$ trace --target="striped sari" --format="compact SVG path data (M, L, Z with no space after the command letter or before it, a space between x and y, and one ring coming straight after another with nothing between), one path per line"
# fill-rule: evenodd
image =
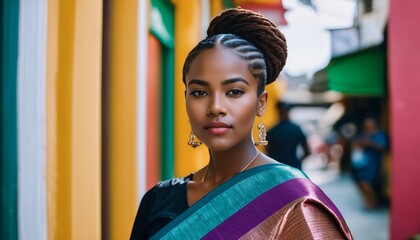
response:
M328 197L300 171L282 164L269 164L250 169L231 178L204 197L154 235L151 239L324 239L329 236L329 232L335 232L338 239L352 239L351 234L341 214Z

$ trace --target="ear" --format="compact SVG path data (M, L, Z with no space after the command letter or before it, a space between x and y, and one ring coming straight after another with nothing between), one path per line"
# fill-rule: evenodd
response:
M258 96L257 109L257 116L261 117L262 116L264 115L266 109L268 98L268 93L265 91Z

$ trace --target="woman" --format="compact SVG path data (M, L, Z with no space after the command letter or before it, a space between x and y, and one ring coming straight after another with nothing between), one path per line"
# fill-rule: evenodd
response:
M146 193L141 202L130 239L236 239L240 238L263 239L351 238L351 235L340 213L328 198L300 171L277 162L258 151L255 144L266 144L263 124L259 124L259 140L254 144L252 136L253 123L256 116L262 117L265 111L268 95L264 87L276 79L284 65L287 55L286 40L274 24L261 15L248 10L237 8L227 10L211 21L208 31L208 37L201 41L189 54L184 64L183 79L186 89L185 93L186 107L192 130L189 144L195 148L203 143L209 148L210 158L208 166L186 177L173 179L158 183L155 187Z

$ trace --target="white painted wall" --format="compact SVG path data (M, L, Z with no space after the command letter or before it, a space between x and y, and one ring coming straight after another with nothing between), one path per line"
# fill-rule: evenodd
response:
M148 9L148 1L144 0L139 0L138 9L138 41L137 64L137 120L138 124L137 133L137 156L138 190L139 202L146 191L146 168L147 170L146 162L146 122L147 111L146 107L147 95L146 89L147 91L147 44L148 32L149 32L147 15Z
M46 29L47 7L45 0L20 0L19 13L18 84L17 82L18 121L18 215L19 239L26 239L35 240L47 238L46 199L46 115L45 91L46 37Z

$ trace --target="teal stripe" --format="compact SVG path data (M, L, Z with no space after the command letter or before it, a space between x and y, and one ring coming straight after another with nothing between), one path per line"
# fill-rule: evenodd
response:
M297 177L307 178L302 172L282 164L270 164L253 168L235 176L211 192L166 226L162 230L152 237L152 239L199 239L256 198L263 193L276 186L284 182ZM190 231L185 231L188 227ZM190 226L194 226L194 228L189 228Z
M1 43L0 50L1 54L0 71L1 75L0 82L0 89L1 101L0 110L1 114L0 121L0 185L1 192L0 221L0 239L14 240L18 238L17 223L17 67L18 45L18 28L19 6L19 1L15 0L3 0L0 4L1 22L0 27L1 37L0 39Z

